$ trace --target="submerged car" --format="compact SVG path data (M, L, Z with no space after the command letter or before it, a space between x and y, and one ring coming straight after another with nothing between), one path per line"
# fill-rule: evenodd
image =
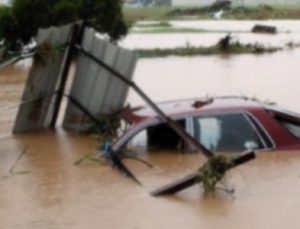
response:
M240 152L252 149L258 151L287 150L300 150L300 115L280 109L275 106L267 105L254 100L242 97L219 97L200 100L184 100L160 103L156 105L171 118L181 125L187 132L208 149L214 152ZM175 149L185 151L193 151L193 148L187 145L166 123L162 122L153 110L147 106L132 108L126 108L123 112L124 119L130 124L123 135L116 140L112 147L115 152L125 149L152 150L171 150Z

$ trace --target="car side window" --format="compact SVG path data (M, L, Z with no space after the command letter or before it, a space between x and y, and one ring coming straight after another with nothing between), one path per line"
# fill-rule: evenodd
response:
M144 151L147 150L177 150L183 148L183 142L180 136L171 128L165 123L158 123L160 124L153 125L141 130L129 140L125 147L130 150ZM179 120L176 122L185 128L186 124L186 120Z
M259 149L264 147L255 128L245 114L241 113L235 114L229 114L202 116L194 118L195 135L198 141L211 151L216 152L237 152L249 149Z
M297 124L290 122L281 120L280 122L284 127L285 128L291 133L298 138L300 138L300 125L298 124Z

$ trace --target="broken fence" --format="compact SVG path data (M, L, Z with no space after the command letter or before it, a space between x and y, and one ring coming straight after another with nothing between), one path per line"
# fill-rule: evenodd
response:
M128 50L119 47L107 41L100 39L97 34L93 29L85 28L83 39L81 46L76 47L81 51L79 55L75 76L70 95L80 103L84 105L87 110L97 117L100 117L104 114L111 114L123 108L128 91L128 86L113 76L113 73L105 68L88 55L86 53L96 57L112 69L121 73L126 79L131 80L137 62L137 58L136 54ZM74 130L80 130L88 128L91 124L91 120L73 103L69 101L67 108L63 124L63 127Z
M46 97L43 99L38 99L31 103L24 103L20 106L13 131L15 133L26 132L55 126L60 111L61 101L63 96L72 58L72 51L70 45L73 41L73 49L75 46L74 42L78 38L80 30L77 25L72 24L61 27L53 27L49 29L40 29L37 38L37 48L32 68L31 68L22 99L23 102L37 98ZM104 114L109 114L120 109L124 106L125 100L129 87L113 77L111 73L98 64L93 60L81 52L79 55L74 78L69 97L73 99L68 102L64 117L63 126L68 129L82 131L88 129L93 123L90 117L100 117ZM87 28L84 31L81 47L102 60L106 64L120 72L128 79L132 79L137 59L136 55L131 52L99 38L93 29Z
M50 125L54 107L53 104L54 97L46 97L50 94L55 92L58 82L60 79L63 60L65 53L57 48L60 46L64 48L69 41L73 26L71 25L67 25L59 28L55 27L39 30L37 37L37 49L33 61L33 65L30 70L29 74L22 98L22 102L44 97L46 99L38 99L30 103L25 103L20 106L18 111L17 116L13 130L14 133L20 133L48 127Z

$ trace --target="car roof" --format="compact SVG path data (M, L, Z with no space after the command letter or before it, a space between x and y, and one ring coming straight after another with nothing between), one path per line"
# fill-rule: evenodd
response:
M244 110L263 109L264 105L260 102L254 99L243 97L226 96L228 97L215 97L192 99L178 100L165 102L161 102L156 104L165 114L171 117L182 115L186 115L201 112L233 111L240 110ZM157 115L153 109L146 105L132 108L128 106L123 110L122 115L129 123L133 124L137 124L146 120L151 119L157 118Z

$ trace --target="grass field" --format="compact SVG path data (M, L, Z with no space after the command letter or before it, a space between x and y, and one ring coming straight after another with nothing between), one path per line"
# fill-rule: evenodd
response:
M134 8L124 7L123 11L126 20L130 22L142 20L187 20L208 19L212 19L211 12L203 13L202 7L185 7L181 8L167 7L154 7ZM255 5L239 6L237 5L228 10L224 16L224 19L252 20L273 19L300 19L300 4L294 4L292 5L265 5L253 6ZM181 9L181 13L177 14L173 12L177 9ZM192 8L193 13L190 12Z
M123 10L124 15L126 20L130 22L140 20L162 20L166 19L166 14L172 10L172 8L170 7L150 7L138 8L134 8L124 7Z

